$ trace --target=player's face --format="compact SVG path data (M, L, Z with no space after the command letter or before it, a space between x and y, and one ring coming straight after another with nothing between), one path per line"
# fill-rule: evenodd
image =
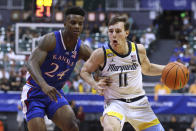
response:
M128 31L125 31L124 26L124 22L119 22L113 25L109 26L108 33L109 38L110 42L110 43L112 46L117 48L118 47L123 43L126 42L127 37L128 35Z
M83 16L78 15L74 15L70 14L72 15L68 15L65 23L64 24L66 27L68 32L74 35L79 36L81 33L83 28L84 18Z

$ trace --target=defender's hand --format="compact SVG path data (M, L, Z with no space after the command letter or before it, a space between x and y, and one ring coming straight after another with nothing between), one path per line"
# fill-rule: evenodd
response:
M58 94L60 98L61 96L61 95L58 90L55 90L57 89L51 86L45 86L46 87L42 88L42 91L47 95L48 95L51 100L57 102L57 96Z

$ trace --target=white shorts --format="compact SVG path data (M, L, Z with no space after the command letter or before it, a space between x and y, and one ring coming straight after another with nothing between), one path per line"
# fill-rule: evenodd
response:
M151 108L147 98L146 96L142 98L141 99L134 102L129 103L123 102L119 100L111 100L105 101L105 108L103 114L103 118L107 113L107 115L116 117L121 123L121 131L125 122L129 122L135 129L137 131L146 130L146 129L156 125L161 125L159 121ZM158 131L160 131L159 129Z

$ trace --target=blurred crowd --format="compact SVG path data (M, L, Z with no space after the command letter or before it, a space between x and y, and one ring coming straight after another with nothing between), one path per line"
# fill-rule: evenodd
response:
M0 27L0 90L5 91L20 91L25 83L25 79L26 69L25 64L28 59L29 55L24 55L16 54L15 51L16 46L15 43L15 25L10 25L9 27ZM189 69L190 73L190 79L185 89L178 91L180 93L184 92L196 93L195 85L196 71L196 36L196 31L190 21L188 14L183 15L185 16L179 17L175 16L172 26L170 27L172 34L178 43L177 42L177 46L174 50L169 62L179 61L186 65ZM103 21L101 24L94 23L92 27L87 23L85 23L84 29L80 39L82 39L86 45L90 46L93 49L99 48L103 46L108 43L107 32L107 21ZM128 37L129 40L134 42L143 44L147 50L150 50L150 44L157 40L157 26L156 22L151 25L147 28L142 30L136 28L133 18L127 14L123 15L127 15L130 25L130 34ZM32 46L33 39L55 30L59 30L61 28L31 28L26 27L19 29L19 50L31 52L33 47ZM74 72L69 80L65 82L63 89L65 93L73 92L77 92L84 93L82 92L97 93L91 87L80 78L78 74L83 63L83 61L79 61ZM155 85L155 91L158 95L160 91L161 92L168 94L172 92L164 89L163 86L158 85L158 91Z
M15 25L11 25L6 28L1 26L0 30L0 90L5 91L20 91L25 83L25 79L26 69L25 64L28 59L29 55L25 55L17 54L15 52L16 45L15 44ZM107 21L104 21L99 25L95 23L92 27L88 26L88 23L85 24L83 32L80 38L84 41L84 44L88 45L93 49L100 48L105 45L108 41L107 34ZM32 50L32 45L33 39L43 35L50 32L61 29L59 28L30 28L24 27L19 29L19 38L18 43L19 43L18 47L20 51L26 51L30 53ZM134 23L133 19L129 16L129 21L131 26L130 29L131 31L129 36L129 40L138 43L143 43L147 50L151 42L156 41L156 30L154 30L153 26L148 26L150 27L144 30L136 29L133 28ZM74 73L72 75L68 81L66 81L63 89L65 93L74 92L86 92L97 93L91 87L80 78L78 74L82 64L83 64L83 61L78 62L78 63Z
M188 86L191 87L195 87L196 85L196 46L196 30L192 24L190 18L189 14L187 12L183 13L178 18L177 15L174 19L174 21L170 31L175 33L173 35L175 36L177 43L177 47L173 50L173 54L170 58L170 62L178 61L184 64L188 67L190 75L189 78ZM194 88L194 92L192 91L188 91L191 93L196 93L196 88ZM187 90L193 90L193 88L187 88Z

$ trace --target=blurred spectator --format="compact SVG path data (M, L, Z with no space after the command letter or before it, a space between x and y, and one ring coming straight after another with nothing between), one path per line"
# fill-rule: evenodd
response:
M80 120L80 122L84 121L85 119L85 113L83 111L83 107L81 106L79 106L76 117Z
M76 90L75 90L73 85L71 85L69 89L69 92L76 92Z
M169 62L173 62L178 61L176 60L181 57L179 57L179 52L174 52L174 53L170 58Z
M174 38L178 39L179 33L180 32L182 23L181 22L179 17L177 16L175 16L174 19L172 27L172 32L175 32L173 33L174 37Z
M152 41L156 40L156 36L155 35L152 31L152 27L148 27L150 28L147 28L146 32L147 31L145 34L146 38L148 43L147 42L148 46Z
M103 22L99 28L99 30L101 34L102 35L107 36L108 28L109 27L107 27L105 22Z
M67 82L68 81L66 81L63 87L63 92L65 93L69 93L69 86Z
M75 115L77 115L78 109L76 106L75 102L76 101L72 100L70 101L70 105L73 110Z
M10 74L9 73L9 72L5 70L5 68L1 69L0 70L0 78L1 80L4 76L6 79L9 79Z
M4 124L0 119L0 131L4 131L5 127L4 129Z
M185 12L181 13L181 16L183 24L185 25L189 24L190 18L188 12Z
M18 105L17 106L18 110L16 119L18 123L18 131L22 131L22 127L24 120L24 116L22 111L22 107L21 103L22 105L21 101L18 101Z
M96 24L93 24L93 27L91 31L92 34L100 33L99 29L98 24L94 23Z
M101 48L108 43L105 42L105 38L102 36L100 39L100 41L96 43L95 48Z
M96 94L98 92L93 88L91 88L91 92L92 94Z
M90 92L91 88L89 84L87 82L83 82L83 87L85 88L85 92L88 92L86 93Z
M16 91L20 91L21 90L23 85L22 86L22 81L24 84L24 80L23 82L22 79L20 76L18 72L14 72L12 69L10 72L10 76L8 82L9 80L10 85L9 85L11 90Z
M0 89L6 93L6 92L10 90L8 79L3 75L3 76L0 80Z
M84 44L89 46L90 48L91 46L92 37L90 35L90 31L89 30L85 30L85 37Z
M27 69L25 65L23 65L23 66L19 68L19 73L21 77L25 80L26 78Z
M99 12L104 11L104 9L102 5L102 4L99 3L97 8L96 11L101 11Z
M90 43L93 50L97 48L98 42L94 39L96 38L92 38L92 39L91 43Z
M156 41L156 36L155 35L152 31L152 29L150 26L148 29L147 27L146 33L142 35L142 37L140 39L140 43L142 43L145 47L146 49L149 48L150 43L154 41L155 39Z
M80 83L79 80L80 79L79 76L76 76L73 81L73 86L75 91L78 91L79 83Z
M196 131L196 117L195 115L191 124L191 128L195 131Z
M78 86L78 92L80 93L84 93L84 88L82 82L80 82Z
M137 36L134 34L131 39L132 42L136 43L136 44L140 42Z
M196 95L196 79L195 82L192 84L191 85L189 89L189 93L192 94Z
M127 18L130 25L129 31L130 30L132 29L132 26L134 22L133 18L132 18L130 13L128 13L124 15L127 17Z
M0 44L5 44L5 37L6 39L5 33L5 29L6 28L2 27L0 29Z
M192 73L196 73L196 60L192 58L189 63L189 68Z
M16 55L14 51L11 49L9 53L7 53L7 55L9 59L9 60L14 61L24 61L25 59L25 55Z
M145 34L143 34L140 38L140 43L144 45L145 48L149 47L146 45L147 41Z
M158 101L158 96L161 95L170 94L171 92L171 90L165 85L161 82L157 84L154 88L154 100L157 101Z
M179 131L180 129L179 124L177 122L176 116L172 115L169 123L168 122L169 131Z

